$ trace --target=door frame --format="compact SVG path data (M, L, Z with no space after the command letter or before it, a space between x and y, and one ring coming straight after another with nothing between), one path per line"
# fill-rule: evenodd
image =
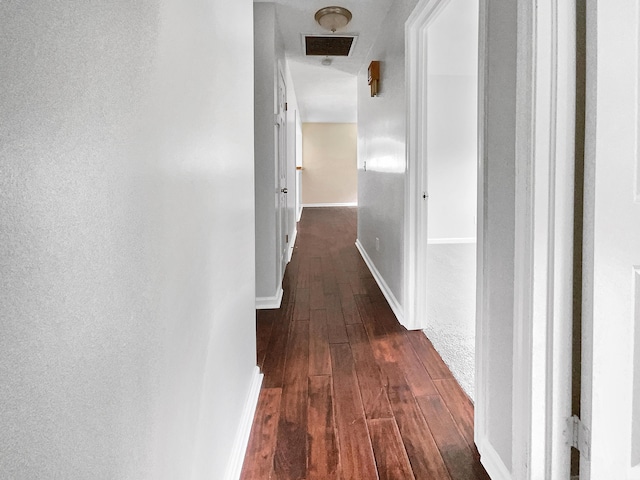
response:
M520 0L518 4L518 39L518 55L523 57L518 63L517 83L515 272L514 313L515 322L514 337L514 420L515 428L530 435L516 435L515 463L522 478L565 479L570 475L570 448L567 439L567 423L571 415L573 286L575 134L576 67L575 38L576 0L544 1Z
M478 194L478 295L476 349L476 389L475 440L489 474L495 479L569 478L570 450L566 440L567 420L571 415L571 370L573 262L573 222L575 107L575 0L559 2L552 0L517 0L516 147L514 273L512 446L511 470L507 468L488 441L489 426L486 407L490 401L492 386L488 384L489 353L486 346L490 329L483 252L493 247L485 243L485 193L484 183L486 146L483 134L479 136L480 150ZM479 127L483 133L489 109L484 92L488 69L487 21L490 15L489 0L480 0L480 36Z

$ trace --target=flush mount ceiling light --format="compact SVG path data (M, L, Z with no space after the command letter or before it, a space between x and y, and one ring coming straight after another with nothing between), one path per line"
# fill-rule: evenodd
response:
M337 6L330 6L318 10L315 15L315 19L319 25L328 30L335 32L340 29L345 27L352 19L352 15L350 11L345 8Z

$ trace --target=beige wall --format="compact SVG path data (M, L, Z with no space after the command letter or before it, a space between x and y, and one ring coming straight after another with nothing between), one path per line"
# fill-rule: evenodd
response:
M303 123L303 160L302 183L302 204L351 203L357 202L357 125L353 123Z

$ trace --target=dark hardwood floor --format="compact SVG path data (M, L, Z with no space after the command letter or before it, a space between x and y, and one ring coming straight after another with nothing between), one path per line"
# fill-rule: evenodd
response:
M489 478L480 463L473 439L473 406L425 335L419 331L409 331L400 326L355 246L356 208L309 208L304 210L292 259L286 270L283 301L280 310L259 310L257 324L257 360L265 376L241 476L242 480L289 479L349 480L392 479L476 480Z

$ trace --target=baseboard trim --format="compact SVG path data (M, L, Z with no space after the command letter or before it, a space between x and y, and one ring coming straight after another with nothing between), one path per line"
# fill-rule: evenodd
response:
M304 206L300 204L297 210L297 215L296 222L299 222L301 218Z
M403 309L390 289L377 269L359 240L358 238L355 243L356 247L360 253L376 282L381 290L398 321L404 326L404 320Z
M291 237L291 239L288 252L288 258L287 262L290 262L292 257L298 232L297 233L297 228L295 228Z
M476 243L476 237L463 237L461 238L433 238L427 240L427 244L469 244Z
M263 379L263 375L260 371L259 367L255 366L249 392L246 400L242 415L240 424L235 437L234 442L224 478L226 480L238 480L240 476L254 418Z
M349 202L345 203L316 203L302 204L302 207L316 208L317 207L357 207L357 202Z
M281 303L283 295L283 290L282 286L280 286L275 296L269 297L256 297L256 309L276 309L280 308Z
M481 456L480 460L482 464L492 480L511 480L512 476L511 474L498 454L486 438L487 437L482 437L477 446Z

